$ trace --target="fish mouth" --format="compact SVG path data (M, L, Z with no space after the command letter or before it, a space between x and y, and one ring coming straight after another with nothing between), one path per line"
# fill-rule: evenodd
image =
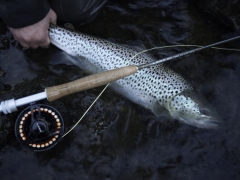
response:
M220 126L220 122L216 120L206 119L202 119L200 120L196 120L195 126L200 127L198 128L213 129L218 128Z
M203 114L198 115L197 117L195 116L178 116L179 120L185 123L199 128L210 129L214 129L218 128L221 124L221 122L219 118L211 111L207 111L205 110Z
M219 117L215 111L214 111L212 107L211 108L209 107L204 106L204 107L199 108L199 110L200 114L201 114L199 118L196 118L196 122L200 128L218 128L221 124L220 118Z
M181 121L189 125L204 129L215 129L219 127L221 123L217 120L210 117L204 117L206 118L201 117L203 118L193 118L189 119L183 118L177 118Z

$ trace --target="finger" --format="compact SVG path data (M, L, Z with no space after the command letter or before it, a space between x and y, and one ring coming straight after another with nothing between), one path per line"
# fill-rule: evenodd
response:
M25 44L27 43L23 43L25 42L20 40L19 39L14 33L14 31L11 31L13 36L16 41L20 43L23 47L29 47Z
M33 49L37 49L39 46L39 45L35 43L31 43L30 45L29 43L29 47Z
M40 46L38 45L34 45L30 47L33 49L36 49Z
M33 41L35 40L31 41L22 40L18 42L22 45L22 46L24 50L29 49L30 48L35 49L39 47L38 42L39 41Z
M28 48L30 47L24 47L21 49L26 50L30 49Z
M57 16L55 12L51 9L50 10L49 14L50 12L50 23L54 24L55 26L57 23Z
M20 43L23 48L23 50L26 50L30 48L26 43L22 42L20 42Z
M27 38L23 39L25 38L18 38L15 36L14 35L15 40L16 40L20 43L23 48L23 50L26 50L30 48L36 49L38 46L38 44L32 42L27 39L28 40L24 40Z
M38 42L38 44L39 46L45 48L43 47L48 47L50 44L50 40L48 35L48 31L46 28L45 32L42 33L42 37L41 35L40 38Z
M40 48L44 49L48 49L49 47L50 46L47 46L43 47Z
M26 50L30 48L28 44L24 41L22 40L18 40L18 38L13 34L14 39L18 42L20 43L23 48L23 50Z
M48 48L50 44L50 39L48 38L44 41L39 43L39 46L43 48Z

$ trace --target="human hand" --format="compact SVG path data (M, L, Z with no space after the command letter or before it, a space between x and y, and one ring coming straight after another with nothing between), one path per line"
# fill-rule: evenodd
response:
M14 29L15 28L10 28L10 32L11 31L13 35L15 40L16 40L25 48L31 48L35 49L39 47L39 46L44 48L49 46L50 42L48 35L48 30L50 23L55 24L56 24L57 16L55 12L51 9L50 10L46 16L40 21L32 25L27 26L22 28L18 28Z

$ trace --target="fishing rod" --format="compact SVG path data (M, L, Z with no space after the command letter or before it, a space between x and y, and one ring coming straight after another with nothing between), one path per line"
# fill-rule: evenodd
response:
M164 62L182 57L191 54L195 53L208 48L229 42L240 38L240 36L235 37L215 43L205 46L201 47L181 53L152 62L140 65L132 65L103 72L96 74L90 75L86 77L64 84L51 87L47 87L44 92L39 93L22 98L16 100L14 99L6 100L1 102L0 107L0 113L2 112L5 114L11 113L17 111L17 107L18 107L38 101L46 99L51 102L65 96L78 92L90 89L107 84L108 83L113 82L117 80L133 74L142 69L151 66Z
M18 107L30 104L30 106L24 109L19 115L16 121L15 126L15 134L19 142L32 149L35 151L43 151L51 148L56 145L61 138L64 132L64 122L60 114L57 110L50 106L42 104L32 104L41 100L46 99L51 102L65 96L78 92L90 89L104 85L115 81L133 74L144 68L150 67L160 63L175 59L191 54L195 53L208 48L229 42L240 38L239 36L232 38L228 39L181 53L152 62L144 64L138 65L132 65L110 70L96 74L90 75L83 78L78 79L74 81L63 84L45 88L44 92L39 93L22 98L18 99L13 99L2 101L0 105L0 113L8 114L17 111Z

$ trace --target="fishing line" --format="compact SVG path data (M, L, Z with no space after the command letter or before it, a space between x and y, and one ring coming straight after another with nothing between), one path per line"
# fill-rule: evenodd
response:
M96 98L84 113L81 117L70 130L69 130L61 137L63 138L64 137L72 131L80 122L85 116L89 111L95 103L100 97L109 85L111 83L108 83Z
M140 55L140 54L154 50L166 48L181 47L203 47L205 46L197 45L172 45L170 46L164 46L156 47L148 49L141 51L133 56L129 61L130 61L135 58L136 58L136 56ZM240 49L236 49L224 48L214 47L210 47L213 49L222 50L231 51L235 51L240 52ZM164 62L166 61L161 61Z

